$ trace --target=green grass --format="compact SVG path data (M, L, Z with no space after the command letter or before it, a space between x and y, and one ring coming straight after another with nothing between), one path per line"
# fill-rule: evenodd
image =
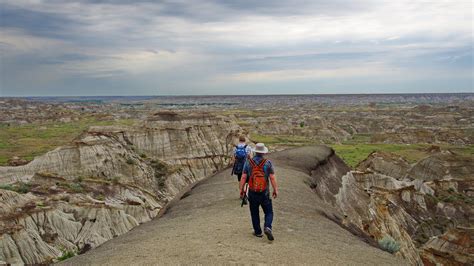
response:
M420 144L413 144L409 145L403 144L333 144L335 145L330 145L335 151L337 155L343 159L350 167L354 167L360 162L366 158L371 153L375 151L381 151L394 153L399 155L405 158L408 162L413 163L418 161L428 155L427 151L423 151L430 145Z
M352 139L344 143L350 144L363 143L370 143L370 142L372 135L370 134L354 134L352 137Z
M403 157L410 163L414 163L428 156L430 153L425 150L431 146L430 144L398 144L370 143L371 138L371 134L355 134L353 138L341 144L326 144L335 150L337 155L343 159L350 167L354 168L360 162L366 158L371 153L375 151L380 151L393 153ZM251 140L258 142L262 142L269 146L275 145L296 146L318 144L316 141L300 136L267 135L251 134ZM457 146L446 144L441 144L440 146L442 150L450 150L457 153L469 156L474 156L474 145Z
M369 143L371 136L366 134L357 134L350 140L342 144L327 144L335 150L337 155L341 157L349 166L354 168L357 164L366 158L371 153L375 151L383 151L397 154L405 158L411 163L416 162L428 155L425 149L430 146L427 144L371 144ZM251 139L258 142L262 142L268 145L304 145L315 144L318 143L305 137L297 136L261 135L257 134L252 134ZM465 152L469 149L459 147L458 150Z
M298 136L278 135L267 135L251 134L251 139L254 141L258 142L262 142L266 144L280 144L284 145L299 144L313 144L317 143L312 140L302 136Z
M98 125L131 125L135 122L132 120L104 121L100 121L92 117L88 117L79 121L64 123L49 123L21 125L8 127L4 125L0 126L0 165L5 165L10 157L17 156L28 160L32 160L36 156L43 154L59 146L64 145L69 143L84 130L91 126Z
M251 139L256 142L261 142L267 144L275 144L279 142L277 138L275 136L267 135L251 134Z
M354 168L357 164L363 160L371 153L375 151L380 151L393 153L403 157L410 163L414 163L430 155L431 154L425 150L431 145L427 144L332 144L331 147L335 150L337 155L343 159L349 166ZM440 145L441 149L446 150L450 150L463 155L472 156L474 153L474 145L459 146L447 145Z

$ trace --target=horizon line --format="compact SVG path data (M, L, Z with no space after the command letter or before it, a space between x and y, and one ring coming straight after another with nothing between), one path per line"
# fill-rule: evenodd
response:
M60 97L207 97L211 96L215 97L222 96L306 96L310 95L317 96L352 96L389 95L420 95L433 94L438 95L461 94L474 94L474 92L418 92L398 93L394 93L389 92L385 93L313 93L289 94L285 93L279 94L174 94L152 95L153 94L145 95L80 95L42 95L14 96L10 95L6 96L0 96L0 98L27 98Z

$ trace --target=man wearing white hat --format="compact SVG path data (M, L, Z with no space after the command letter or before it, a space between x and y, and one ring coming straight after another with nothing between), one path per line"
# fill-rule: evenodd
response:
M254 148L255 155L252 159L248 159L244 166L243 173L240 183L240 194L241 198L244 197L244 191L245 183L248 182L248 195L249 205L252 221L255 236L259 237L263 236L260 223L259 208L261 206L265 215L264 232L270 241L274 240L272 229L273 214L272 201L270 197L270 189L269 183L271 183L273 190L273 198L276 198L278 194L278 188L274 171L271 161L263 157L268 152L268 148L262 143L257 143L255 149Z

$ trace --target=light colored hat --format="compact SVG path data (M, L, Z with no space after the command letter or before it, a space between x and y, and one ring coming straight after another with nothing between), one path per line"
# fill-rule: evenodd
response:
M255 149L252 150L256 153L259 153L264 154L268 153L268 148L264 146L266 145L263 143L257 143Z

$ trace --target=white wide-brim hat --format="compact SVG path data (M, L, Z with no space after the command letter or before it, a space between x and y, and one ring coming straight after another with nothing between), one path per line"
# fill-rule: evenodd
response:
M268 153L268 148L264 146L266 145L263 143L257 143L255 148L252 150L256 153L259 153L264 154Z

